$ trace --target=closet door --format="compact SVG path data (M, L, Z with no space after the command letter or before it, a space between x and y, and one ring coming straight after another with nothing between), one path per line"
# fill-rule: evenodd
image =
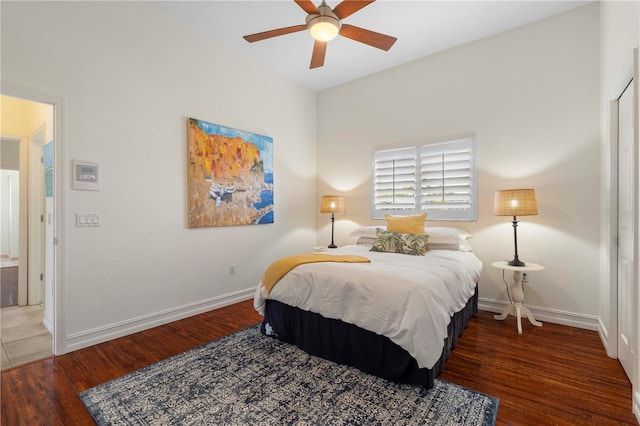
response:
M634 125L633 114L633 86L631 82L622 94L618 101L618 242L618 337L618 357L629 378L632 379L633 361L633 333L634 279L634 220L636 220L636 213L634 192L634 155L639 154L634 152L633 130Z

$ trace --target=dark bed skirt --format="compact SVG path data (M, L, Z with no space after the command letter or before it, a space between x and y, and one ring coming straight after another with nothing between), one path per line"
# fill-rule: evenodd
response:
M471 317L477 313L478 293L477 285L475 293L463 309L454 315L448 327L448 335L440 359L431 369L419 368L416 361L408 352L385 337L351 324L334 319L328 319L318 314L293 307L274 300L266 300L265 316L261 326L262 333L296 345L307 353L327 359L340 364L350 365L363 371L395 382L422 385L428 388L433 387L434 380L443 369L446 361Z

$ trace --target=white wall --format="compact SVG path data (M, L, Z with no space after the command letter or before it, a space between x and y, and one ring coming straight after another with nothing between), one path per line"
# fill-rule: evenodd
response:
M64 100L64 136L55 147L65 168L62 172L64 246L59 249L65 260L60 306L64 309L65 350L76 348L235 300L248 297L268 264L276 258L315 246L315 147L315 94L263 67L239 57L164 12L140 2L13 2L2 5L2 84ZM187 174L186 121L188 116L274 137L275 224L187 230ZM99 192L71 190L69 170L72 158L100 162L103 188ZM99 228L75 228L75 212L100 212L102 224ZM228 264L237 264L237 275L228 275Z
M598 258L600 207L597 191L600 182L599 111L599 5L593 4L470 44L456 48L320 93L318 97L318 194L344 193L347 212L336 219L336 241L338 245L353 242L347 235L357 224L385 223L372 220L369 209L371 150L378 145L423 143L439 137L475 131L478 140L479 192L478 222L453 223L475 233L471 243L484 264L484 274L480 283L480 295L485 307L497 310L508 301L500 272L490 266L493 261L509 259L513 256L513 235L510 218L492 216L493 193L499 189L531 187L536 189L540 215L522 217L518 230L519 253L522 260L545 265L545 271L531 274L525 301L540 319L596 328L598 311ZM329 240L330 222L319 215L319 244Z

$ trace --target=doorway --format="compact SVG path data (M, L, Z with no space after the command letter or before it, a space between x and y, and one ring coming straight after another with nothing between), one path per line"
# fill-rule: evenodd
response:
M0 308L19 304L18 292L19 250L19 214L20 192L19 159L20 139L4 137L0 142L0 201L1 210L0 215L1 221L0 225L1 235L0 246L1 250L0 265L1 283Z
M2 208L2 293L0 297L1 332L0 337L2 369L8 368L52 355L54 339L54 252L53 248L54 222L53 150L55 105L2 94L2 117L1 160L2 178L0 197Z

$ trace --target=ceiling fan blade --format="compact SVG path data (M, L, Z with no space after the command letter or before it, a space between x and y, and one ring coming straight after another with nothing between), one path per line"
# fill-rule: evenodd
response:
M297 25L293 26L281 28L244 36L243 37L246 41L250 42L254 42L274 37L288 34L305 30L307 29L307 25Z
M349 16L375 1L376 0L345 0L340 3L333 9L333 13L341 20Z
M319 14L319 11L312 1L308 0L293 0L308 14L313 14L311 15Z
M388 51L393 45L396 42L397 38L351 25L343 23L340 30L339 35L383 50Z
M310 65L310 69L318 68L323 66L326 52L327 42L315 41L312 56Z

